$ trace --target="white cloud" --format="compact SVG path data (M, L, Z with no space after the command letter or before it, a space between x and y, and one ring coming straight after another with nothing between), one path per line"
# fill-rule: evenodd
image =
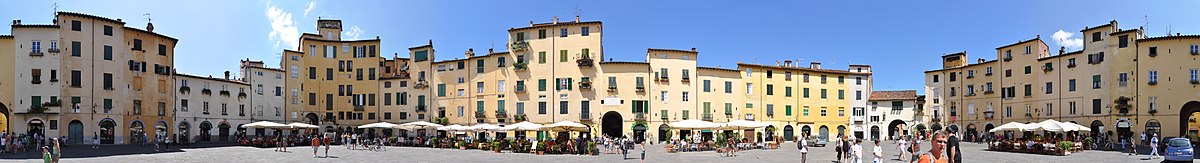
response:
M1053 33L1052 37L1057 44L1058 46L1065 47L1070 50L1073 50L1082 48L1083 44L1083 40L1080 38L1072 38L1074 34L1074 33L1065 32L1062 30L1056 31L1058 32Z
M359 36L363 33L361 29L356 25L350 28L342 33L343 38L354 40L360 39L359 38Z
M308 17L307 16L311 11L315 9L316 6L315 5L316 1L315 0L313 1L309 1L307 8L304 11L304 17Z
M268 17L271 28L269 35L270 40L275 42L274 48L279 49L282 44L286 44L286 48L294 49L299 43L299 38L300 34L296 26L292 16L292 13L284 11L271 2L268 1L266 15Z

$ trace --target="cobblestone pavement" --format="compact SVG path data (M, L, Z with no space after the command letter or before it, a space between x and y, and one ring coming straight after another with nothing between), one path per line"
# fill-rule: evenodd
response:
M204 147L191 146L181 149L175 147L165 152L155 152L152 146L127 145L125 146L105 146L95 149L85 146L76 146L65 148L63 162L265 162L275 163L280 162L457 162L593 162L602 163L621 162L641 162L640 149L631 150L629 158L624 158L619 154L604 154L597 156L569 155L543 155L508 153L498 153L476 150L441 149L402 147L390 147L385 151L349 150L341 146L332 146L328 157L313 157L311 147L290 147L288 152L276 152L269 148L259 148L239 146L226 146ZM1161 162L1162 158L1151 160L1145 160L1145 155L1137 156L1130 156L1110 151L1085 151L1066 156L1055 156L986 151L984 144L964 143L962 151L966 162L1077 162L1081 163L1100 162ZM794 143L785 143L780 149L770 150L751 150L739 152L738 156L724 157L712 152L698 152L666 153L661 144L647 145L645 162L800 162L800 155ZM807 162L822 163L831 163L835 158L834 146L827 147L811 147ZM40 162L39 156L32 153L24 154L8 154L0 155L0 162ZM898 154L894 144L887 142L882 144L887 162L901 162L895 159ZM864 144L864 149L869 151L873 146ZM874 158L867 152L864 154L868 160ZM927 142L922 149L929 149Z

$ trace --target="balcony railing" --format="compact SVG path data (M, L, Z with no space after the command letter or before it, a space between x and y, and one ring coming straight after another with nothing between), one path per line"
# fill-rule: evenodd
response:
M706 113L702 115L702 120L707 121L713 121L713 117L711 113Z
M420 80L415 83L414 88L422 89L424 88L428 88L428 82L424 80Z
M425 105L417 105L416 107L416 111L419 112L426 112L427 110L427 106Z
M365 106L361 105L354 105L353 107L354 111L365 111Z
M588 81L582 81L580 82L579 83L579 88L582 89L592 89L592 82Z
M580 116L580 122L591 122L592 120L591 115L590 117L590 113L581 113Z
M51 53L59 53L60 51L60 49L56 48L52 48L48 49L48 52Z
M513 63L513 67L514 71L524 71L528 69L528 63L524 61L520 61Z
M505 113L507 112L503 110L497 110L495 114L495 115L497 118L498 119L506 118L509 116Z
M646 117L647 118L645 113L635 113L635 121L646 121Z
M643 86L637 86L636 89L637 92L645 92L645 87Z
M617 91L617 87L614 85L610 85L607 90L610 92L615 92Z
M523 93L526 92L526 89L524 85L516 85L514 91L515 92L519 93Z
M486 118L486 113L477 111L476 113L475 111L475 118L479 119L483 119Z
M44 53L43 53L39 51L31 51L29 54L29 56L37 57L44 56Z
M585 55L585 56L580 58L576 60L578 66L583 67L592 67L594 64L593 59Z
M529 47L529 45L527 41L515 41L517 42L513 42L511 46L512 46L514 52L518 52L527 50Z

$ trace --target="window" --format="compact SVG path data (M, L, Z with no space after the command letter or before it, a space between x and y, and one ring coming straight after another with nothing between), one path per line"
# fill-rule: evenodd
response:
M568 114L569 109L569 105L568 101L560 101L560 105L559 112L561 114Z
M1155 70L1149 70L1148 76L1149 79L1149 83L1152 85L1156 84L1158 81L1158 72Z
M497 61L498 67L505 67L506 63L506 57L498 57Z
M543 64L546 63L546 52L542 51L543 52L538 52L538 60L539 64Z
M1031 66L1025 66L1024 69L1024 74L1031 74L1032 71Z
M1200 45L1195 44L1191 44L1190 46L1189 44L1189 53L1192 54L1200 54ZM50 48L56 48L53 46L55 42L52 42L52 47Z
M71 46L71 56L76 57L81 57L81 42L77 41L72 41ZM72 21L75 22L79 22L77 21Z
M861 91L856 91L856 100L863 100L862 98L863 92Z
M838 83L840 84L844 84L844 82L845 76L838 76Z
M752 76L752 68L746 68L745 72L745 76L750 77Z
M1032 95L1032 86L1031 84L1028 84L1024 85L1024 96L1028 96L1027 97Z
M766 87L766 95L771 96L769 95L773 95L773 85L771 84L767 84Z
M105 60L112 61L113 59L113 53L112 48L114 47L107 45L104 46L104 48L103 59Z
M771 78L773 77L773 71L769 70L767 70L766 73L766 78L770 79Z
M1076 102L1074 101L1070 101L1068 102L1069 106L1069 114L1073 115L1076 114L1077 114Z
M1128 73L1125 73L1123 72L1118 74L1118 82L1120 87L1126 87L1128 82ZM1157 81L1152 79L1152 80L1150 81L1155 82Z
M1005 106L1005 116L1008 117L1012 117L1012 107L1010 106Z
M560 37L567 37L568 33L568 29L566 28L561 28L560 31Z
M33 40L35 41L32 41L31 46L32 53L41 53L41 42L37 40Z
M767 104L766 107L766 115L769 116L773 116L774 114L774 105L772 104Z
M789 87L785 87L785 97L790 97L794 96L791 94L793 94L792 87L788 86Z
M496 90L497 88L497 93L504 93L505 91L505 81L503 80L499 80L498 82L497 80L497 85Z
M105 90L115 90L115 88L113 86L113 75L110 73L104 73L103 76L103 85Z
M445 97L446 95L445 88L445 84L439 84L437 85L438 95L440 97Z
M478 60L475 61L477 61L477 65L476 67L477 73L483 73L485 68L485 61L482 59Z
M83 22L76 20L72 20L71 23L71 30L74 31L81 31L81 23Z
M544 29L542 29L538 31L538 39L542 39L546 38L546 30Z
M1200 80L1198 80L1198 69L1197 69L1194 68L1189 70L1189 78L1192 83L1196 83Z
M986 76L990 76L992 73L992 67L986 67L985 74Z
M105 25L103 28L103 34L107 36L113 36L113 27L111 26Z
M1074 79L1069 79L1068 82L1068 91L1070 92L1074 92L1076 89L1076 80Z
M1046 82L1045 85L1045 93L1048 94L1052 94L1053 92L1053 87L1052 82Z
M802 90L802 94L803 98L809 98L810 96L809 92L809 88L803 88Z
M581 27L581 36L589 36L590 32L588 27L584 26L586 27Z
M845 91L843 90L838 90L838 99L841 100L845 99Z
M855 77L856 79L856 85L862 85L862 78L860 77Z
M641 76L637 77L636 78L636 89L644 89L644 81L643 77L639 77Z
M546 91L546 79L539 79L538 82L538 91Z
M1092 102L1092 114L1101 114L1101 107L1102 102L1101 99L1093 99Z
M825 117L823 116L827 116L827 110L823 108L822 109L820 112L820 116Z
M484 82L477 82L476 86L477 90L476 92L481 94L484 93L485 88L484 87Z
M1101 75L1093 75L1093 79L1092 86L1093 84L1093 89L1100 89L1101 87Z
M1128 35L1122 35L1118 37L1119 39L1119 48L1123 48L1127 47L1129 42Z
M516 114L521 115L525 114L524 109L524 102L516 102L515 104Z
M1031 46L1028 46L1028 45L1024 47L1025 53L1023 54L1031 54L1032 48L1031 50Z
M932 79L934 83L940 82L939 81L939 75L935 75L937 74L933 75ZM805 78L807 83L807 74L805 74L806 77Z
M732 82L728 81L725 82L725 87L724 92L728 94L731 93L732 93Z
M133 41L133 45L132 50L142 50L144 51L142 47L142 40L138 39L134 39Z
M543 101L542 101L538 103L538 113L541 114L547 114L547 102Z
M821 75L821 83L823 84L827 83L827 76L825 75Z
M803 77L803 82L808 83L809 81L809 74L805 73L804 72L802 79ZM935 83L936 81L936 74L935 76Z
M689 92L685 92L687 91L683 92L682 93L682 101L687 102L688 102L690 98L689 97Z
M1011 69L1007 69L1006 71L1005 69L1005 77L1011 77L1012 75L1012 71Z
M668 91L661 91L661 93L660 97L661 101L665 103L667 100L669 96L668 95Z
M1157 105L1157 97L1151 96L1152 97L1148 97L1148 108L1151 110L1157 110L1156 103Z
M810 115L809 113L809 109L806 105L802 111L802 115L804 116L808 116Z
M753 91L753 84L751 83L746 83L746 94L751 94L753 93L752 89Z
M560 50L560 54L559 58L560 62L567 62L568 58L566 57L568 57L567 53L568 55L568 50Z
M821 99L827 99L827 89L821 89L820 91L820 95Z
M709 80L703 80L703 85L702 87L704 92L711 92L711 81ZM610 83L614 81L614 77L610 77Z
M1095 32L1093 33L1092 34L1092 42L1097 42L1102 40L1101 36L1101 32Z

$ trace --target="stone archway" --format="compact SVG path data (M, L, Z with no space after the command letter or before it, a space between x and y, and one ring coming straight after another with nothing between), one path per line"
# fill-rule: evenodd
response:
M231 126L227 123L225 122L223 122L218 125L218 141L229 141L230 134L230 130Z
M801 128L801 136L802 136L807 139L808 138L812 135L812 128L808 125L803 125Z
M69 144L82 144L85 136L84 135L83 124L81 121L77 120L71 120L73 121L69 122L68 129L68 136Z
M880 130L879 126L874 126L874 125L870 127L870 140L881 140Z
M887 131L888 133L889 139L895 139L899 136L900 136L904 135L906 127L907 124L903 121L898 119L890 122L887 127Z
M1178 130L1180 134L1174 136L1181 136L1188 133L1189 122L1192 114L1200 111L1200 102L1196 101L1190 101L1185 103L1181 109L1179 116L1179 120ZM1164 137L1164 135L1160 135L1160 137Z
M791 125L786 125L783 130L783 137L785 141L793 141L795 136L793 126Z
M305 119L310 123L308 124L316 125L320 125L320 123L318 115L314 113L309 113L305 115Z
M10 112L6 104L2 103L0 103L0 131L8 131L9 129L9 118L8 116Z
M115 134L116 124L114 120L112 119L106 118L102 120L101 120L99 124L98 124L100 128L100 134L99 132L100 142L102 144L114 144L115 142Z
M601 128L602 132L605 136L614 137L614 138L623 136L622 132L623 126L623 120L621 115L615 111L609 111L602 116Z

